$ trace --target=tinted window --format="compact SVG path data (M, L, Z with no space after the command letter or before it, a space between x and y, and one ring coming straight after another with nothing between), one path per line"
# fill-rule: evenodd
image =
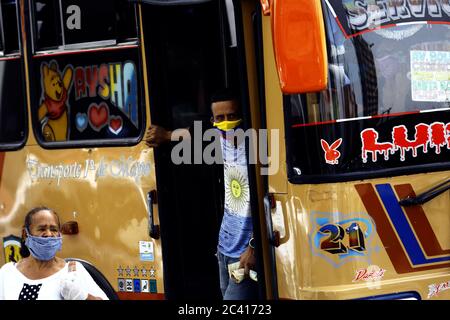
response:
M137 38L137 25L135 7L131 1L127 1L115 0L114 2L116 9L115 20L116 18L116 28L118 35L118 40L124 41Z
M115 7L111 0L80 0L76 1L70 0L61 0L62 12L62 18L64 26L64 38L65 44L71 44L78 43L99 41L116 39L117 33L115 21Z
M55 142L64 147L71 145L102 145L122 143L135 143L143 130L145 119L144 102L141 96L141 82L140 49L137 43L131 46L103 48L137 35L137 27L135 17L135 5L126 1L94 0L55 1L35 1L35 20L37 27L40 20L49 27L58 25L59 20L64 32L49 32L49 38L42 28L38 36L41 45L56 46L60 49L80 49L90 46L90 42L96 42L97 49L91 52L82 50L70 55L63 54L58 50L50 57L44 54L36 54L30 63L32 88L32 105L34 125L38 140L46 144Z
M27 125L25 96L26 97L23 74L23 62L21 58L17 53L19 52L18 13L17 2L14 0L0 0L0 36L0 48L4 56L0 57L0 150L9 150L17 147L25 141Z
M17 16L18 18L17 5L15 0L1 0L1 4L2 18L4 42L5 53L13 53L19 51L19 44L18 23Z
M22 62L20 58L12 59L12 60L0 61L0 145L1 143L0 149L5 150L5 144L18 144L24 141L26 137L26 108L25 99L26 95L24 85Z
M62 39L59 6L58 1L52 0L39 0L34 2L34 27L36 47L42 50L46 49L55 48L62 44Z
M2 39L4 38L3 31L3 22L1 18L0 19L0 51L3 51L3 46L4 48L3 44L4 40Z
M110 45L119 42L137 38L137 31L135 5L131 2L120 0L62 0L58 1L48 0L36 0L34 3L34 24L36 43L36 49L41 50L61 48L70 48L71 45L77 45L77 47L84 47L94 45Z
M407 2L396 3L397 9L393 10L388 6L375 6L371 0L363 1L342 0L324 3L328 51L328 63L329 85L323 92L285 96L287 115L288 147L290 162L290 175L293 180L304 181L311 177L315 179L337 179L352 175L395 174L446 163L450 157L450 81L450 23L442 8L440 19L434 5L426 10L434 10L433 16L427 14L415 15L416 8L408 7ZM334 11L329 10L328 3L332 3ZM347 9L339 11L340 4ZM376 27L380 20L383 28ZM395 24L387 20L395 19Z
M138 137L144 124L143 109L144 104L141 98L139 48L135 48L130 48L93 53L85 52L74 55L60 55L49 59L44 55L33 59L33 85L36 93L33 99L35 122L38 134L43 142L79 142L92 143L96 140L112 140L134 138Z

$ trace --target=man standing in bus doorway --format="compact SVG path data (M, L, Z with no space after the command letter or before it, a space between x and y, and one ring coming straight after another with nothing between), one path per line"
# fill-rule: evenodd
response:
M226 89L213 95L211 101L211 108L212 114L211 123L220 133L220 142L222 151L224 186L224 204L223 217L219 233L217 256L218 260L221 292L224 300L253 300L258 299L258 283L249 277L254 274L256 262L254 249L253 228L250 203L250 194L245 141L237 145L234 138L234 130L238 128L242 122L239 104L239 100L232 90ZM152 126L147 130L146 143L149 147L156 147L165 142L170 141L172 132L158 126ZM187 129L180 135L184 138L190 138L191 134Z

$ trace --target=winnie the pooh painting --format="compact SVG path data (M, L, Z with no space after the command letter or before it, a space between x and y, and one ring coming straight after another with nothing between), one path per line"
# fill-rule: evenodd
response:
M71 66L67 66L62 74L60 71L56 60L49 63L51 64L43 63L41 66L42 83L43 93L43 101L39 108L38 115L42 130L42 133L45 141L64 141L68 139L68 107L67 103L69 90L72 84L73 74L73 70Z

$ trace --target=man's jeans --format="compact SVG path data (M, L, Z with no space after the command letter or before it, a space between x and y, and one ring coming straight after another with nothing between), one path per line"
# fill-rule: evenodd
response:
M239 258L232 258L224 255L217 250L217 255L219 267L220 282L220 286L222 294L224 300L258 300L258 283L253 280L246 278L238 284L234 280L230 279L228 271L228 265L239 261Z

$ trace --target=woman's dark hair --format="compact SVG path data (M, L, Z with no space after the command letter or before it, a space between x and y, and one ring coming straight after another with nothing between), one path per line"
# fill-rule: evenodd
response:
M30 232L29 228L32 222L32 219L34 215L38 212L43 211L49 211L53 213L56 217L57 218L58 228L60 228L60 223L59 218L56 212L53 210L49 208L44 206L39 206L41 207L36 207L32 209L26 214L23 228ZM23 231L21 241L20 255L24 258L30 256L30 252L28 248L25 244L25 236Z

